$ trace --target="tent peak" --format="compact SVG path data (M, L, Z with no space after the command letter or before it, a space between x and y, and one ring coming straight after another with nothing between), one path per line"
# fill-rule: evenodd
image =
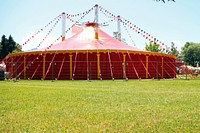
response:
M93 22L89 22L85 24L87 28L88 27L98 27L100 25L97 23Z

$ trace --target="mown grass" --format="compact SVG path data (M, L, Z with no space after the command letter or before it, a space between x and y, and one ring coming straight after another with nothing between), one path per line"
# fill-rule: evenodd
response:
M163 80L159 81L145 80L136 80L122 81L118 81L57 81L53 82L49 81L20 81L16 82L8 81L4 81L0 82L0 132L200 132L200 80Z

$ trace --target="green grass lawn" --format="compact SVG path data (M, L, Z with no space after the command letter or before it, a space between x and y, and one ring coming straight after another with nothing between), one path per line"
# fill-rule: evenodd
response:
M134 80L124 81L120 80L112 81L57 81L53 82L49 81L21 81L16 82L10 81L0 81L0 132L93 132L173 132L200 132L200 80L163 80L159 81L145 80Z

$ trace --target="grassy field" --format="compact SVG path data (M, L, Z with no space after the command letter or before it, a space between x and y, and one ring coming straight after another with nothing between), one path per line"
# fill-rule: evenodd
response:
M0 81L0 132L93 132L173 132L200 132L200 80L168 80L154 81L150 80L108 81L53 81L21 81L16 82L10 81Z

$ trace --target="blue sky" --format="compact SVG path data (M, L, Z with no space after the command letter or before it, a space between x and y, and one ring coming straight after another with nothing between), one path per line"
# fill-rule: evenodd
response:
M152 0L108 0L82 0L77 1L73 0L1 0L0 5L0 35L1 37L4 33L7 37L11 34L16 41L21 44L26 40L28 36L35 33L42 28L54 18L63 12L74 14L83 12L87 10L96 4L101 6L115 15L119 15L137 25L169 46L173 40L179 49L187 42L200 42L200 0L176 0L176 2L166 2L166 4ZM144 49L145 45L148 41L144 38L133 31L129 30L129 34L130 33L134 42L138 48ZM60 26L57 26L49 37L48 44L53 40L61 35L61 24L57 24ZM115 21L107 27L103 27L104 30L110 34L117 29ZM122 36L130 45L134 45L130 40L127 33L122 27ZM94 13L91 12L88 16L84 21L92 21L94 17ZM36 41L37 42L32 41L27 47L30 48L36 46L40 42ZM108 21L106 17L100 17L104 15L100 15L99 21L104 22ZM67 21L67 28L71 26L70 22ZM43 36L47 33L44 32L40 35Z

